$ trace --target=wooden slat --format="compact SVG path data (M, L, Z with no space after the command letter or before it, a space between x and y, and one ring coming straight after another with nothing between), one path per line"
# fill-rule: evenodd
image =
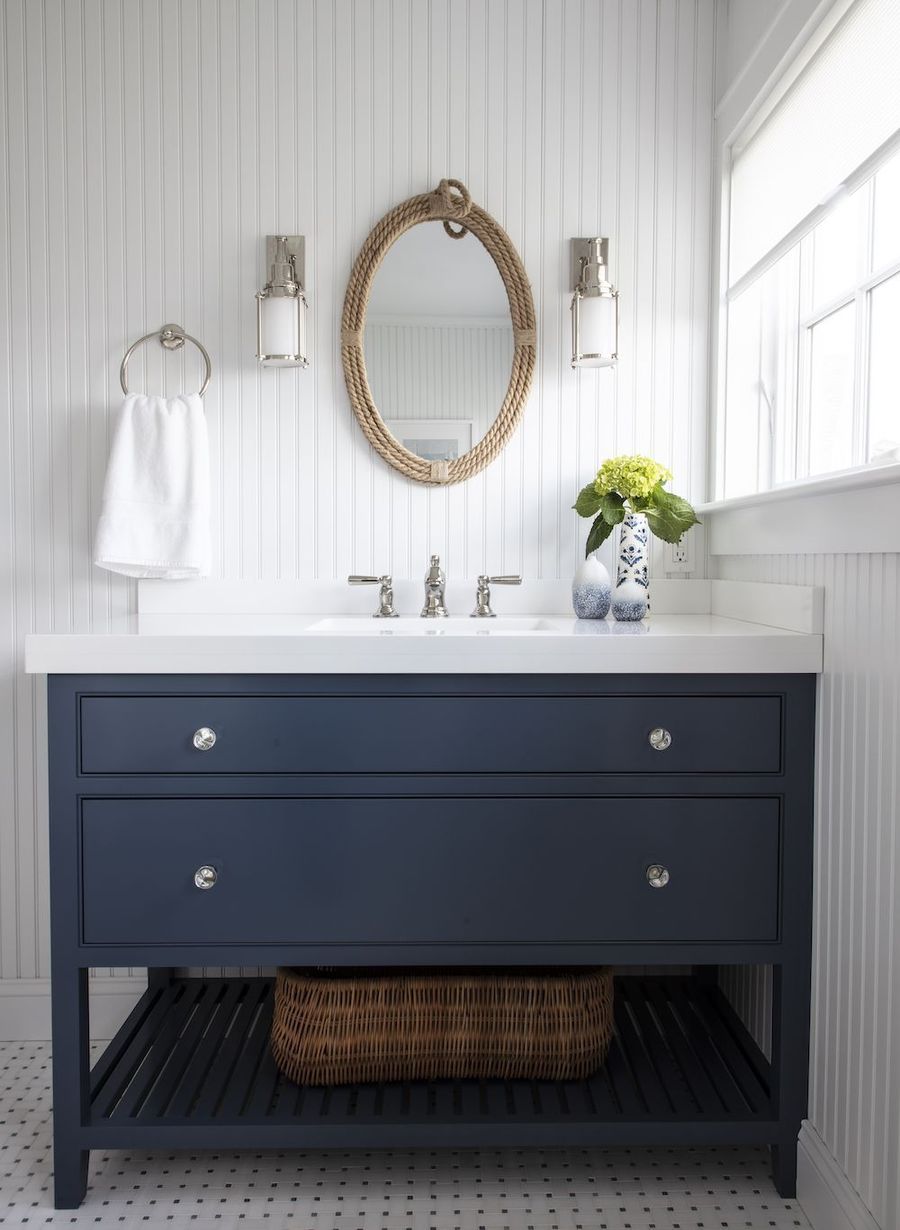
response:
M207 981L205 993L184 1035L178 1039L177 1045L162 1075L148 1095L140 1109L141 1118L159 1118L164 1114L184 1075L192 1065L204 1033L226 993L228 984L223 978Z
M174 983L162 990L137 1031L132 1032L114 1068L108 1069L108 1076L103 1086L97 1090L92 1111L92 1118L107 1118L110 1114L140 1065L147 1051L179 997L185 993L183 984ZM110 1051L118 1050L118 1039L111 1044Z
M473 1080L464 1080L459 1082L459 1092L461 1104L461 1113L459 1118L467 1122L477 1122L482 1118L480 1092L480 1082Z
M715 1088L727 1114L739 1115L752 1109L723 1062L719 1053L710 1040L708 1031L702 1027L693 1009L691 998L686 992L684 979L671 979L664 982L651 982L647 992L661 1014L664 1004L668 1012L680 1020L688 1039Z
M404 1086L400 1083L391 1083L383 1086L382 1117L387 1122L400 1122L405 1116L403 1105Z
M177 1041L191 1014L205 996L206 984L199 980L182 983L182 993L169 1009L143 1059L115 1107L110 1112L111 1120L121 1120L138 1114L144 1102L173 1052Z
M603 1068L588 1079L585 1083L590 1092L591 1102L596 1117L605 1120L613 1119L621 1113L615 1099L614 1093L610 1082L606 1063Z
M631 1011L639 1021L638 1005L626 990L624 981L622 987L618 988L615 1009L616 1028L622 1049L639 1090L643 1102L652 1115L668 1117L673 1113L674 1105L651 1057L660 1061L660 1049L652 1035L655 1031L646 1017L642 1023L642 1033L638 1033Z
M243 1114L246 1104L253 1096L258 1085L271 1098L278 1075L269 1047L271 1017L264 1004L255 1020L251 1021L245 1036L245 1044L239 1053L216 1112L216 1117L226 1122L235 1120ZM270 993L266 997L270 1002L272 997Z
M704 989L697 989L692 993L691 1002L698 1019L706 1029L747 1101L757 1114L766 1113L770 1110L770 1099L768 1090L761 1076L750 1062L749 1055L758 1050L734 1014L726 1015L724 1000L718 991L708 992ZM736 1039L741 1037L741 1046Z
M247 996L251 995L251 984L239 979L226 979L226 994L217 1006L211 1021L207 1021L207 1030L189 1068L184 1074L171 1099L168 1110L168 1118L182 1118L187 1116L201 1089L205 1087L209 1073L220 1053L226 1031L236 1012L242 995Z
M376 1104L378 1096L378 1086L374 1084L360 1084L356 1090L356 1106L354 1118L359 1121L372 1121L379 1117L376 1113Z
M234 1017L228 1036L224 1038L200 1089L195 1103L190 1112L191 1117L200 1120L212 1118L230 1080L233 1068L245 1043L247 1032L261 1002L270 989L271 984L262 981L246 983L248 990Z
M666 1040L667 1053L672 1055L683 1073L687 1087L703 1113L713 1118L720 1117L724 1108L716 1089L697 1055L687 1042L677 1020L672 1013L667 997L652 979L641 979L639 1001L642 1005L651 1004L662 1027ZM649 1013L644 1006L644 1011L649 1018ZM677 1094L677 1088L672 1091Z
M138 1001L120 1028L115 1038L107 1047L92 1068L90 1078L92 1100L98 1095L110 1073L119 1064L123 1049L129 1046L149 1014L157 1004L163 988L155 987L147 990Z
M261 1054L258 1048L254 1051L257 1064L255 1075L250 1078L243 1103L235 1111L251 1120L258 1120L272 1115L275 1103L283 1100L288 1106L292 1106L295 1099L290 1096L282 1099L280 1095L276 1098L276 1091L283 1083L289 1091L297 1089L284 1079L276 1066L269 1044L269 1025L261 1017L256 1026L256 1030L263 1033L265 1041ZM225 1114L224 1102L222 1110Z
M611 1040L606 1063L606 1069L612 1089L620 1108L620 1113L630 1118L646 1117L647 1109L626 1058L618 1032Z

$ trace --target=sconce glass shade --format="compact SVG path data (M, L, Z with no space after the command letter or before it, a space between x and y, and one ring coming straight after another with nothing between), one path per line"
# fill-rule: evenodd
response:
M258 324L258 339L257 356L261 364L268 366L308 366L306 351L306 323L307 301L299 289L296 294L276 294L260 292L257 298Z
M574 293L571 305L572 317L572 367L598 367L614 365L618 357L618 291L607 281L608 239L599 237L572 240L572 262Z

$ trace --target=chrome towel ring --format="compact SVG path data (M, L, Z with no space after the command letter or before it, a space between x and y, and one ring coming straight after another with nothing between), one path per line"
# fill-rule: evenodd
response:
M211 359L206 349L196 338L187 334L179 324L165 324L161 330L146 334L133 343L127 350L123 358L120 369L120 381L123 392L127 395L129 391L127 384L127 364L136 347L155 337L166 350L180 350L187 341L193 343L202 354L205 364L205 377L199 391L200 397L204 394L209 384L212 372Z

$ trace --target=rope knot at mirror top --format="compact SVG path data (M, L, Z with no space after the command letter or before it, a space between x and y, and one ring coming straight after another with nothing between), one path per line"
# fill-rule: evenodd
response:
M469 191L459 180L443 179L435 190L409 198L390 210L372 228L353 266L345 294L340 333L342 363L351 406L369 443L389 465L410 479L430 485L444 485L463 481L483 470L502 450L518 425L530 387L536 355L536 325L533 298L522 261L508 236L493 217L473 203ZM366 370L363 335L371 283L388 250L401 235L420 223L441 220L447 234L456 240L470 233L487 249L503 281L509 302L514 348L509 386L492 427L468 452L450 461L429 461L410 451L389 431L375 403Z
M464 217L469 213L472 203L470 194L463 183L455 179L441 179L437 189L430 195L430 210L432 215L443 220L443 227L449 238L460 239L469 233L467 228L460 224L459 229L454 229L448 215ZM452 192L453 187L458 191L456 197Z

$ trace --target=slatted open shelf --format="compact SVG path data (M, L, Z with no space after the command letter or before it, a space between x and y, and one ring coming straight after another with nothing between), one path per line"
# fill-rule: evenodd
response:
M569 1082L444 1081L320 1088L292 1086L275 1069L268 1045L274 986L270 979L177 980L147 992L97 1064L91 1076L91 1115L83 1133L86 1145L196 1147L456 1146L746 1142L771 1140L773 1118L767 1062L718 990L693 977L625 977L616 978L616 1033L605 1067L589 1079Z

